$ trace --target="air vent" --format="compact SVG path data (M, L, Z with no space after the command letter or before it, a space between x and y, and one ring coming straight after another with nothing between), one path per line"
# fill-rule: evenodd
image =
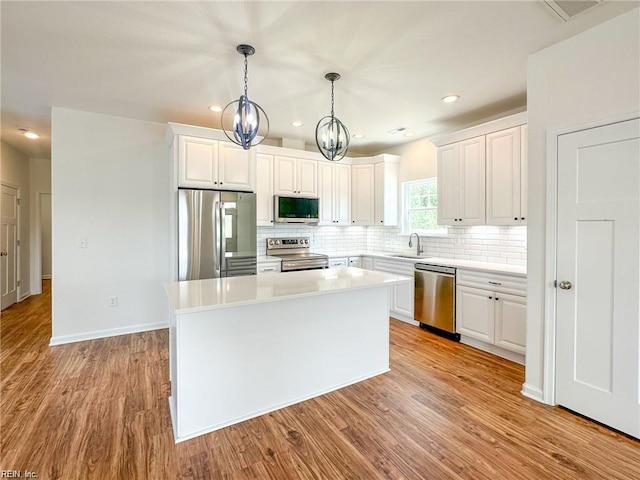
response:
M571 18L597 5L603 1L601 0L543 0L543 2L565 21L567 21Z

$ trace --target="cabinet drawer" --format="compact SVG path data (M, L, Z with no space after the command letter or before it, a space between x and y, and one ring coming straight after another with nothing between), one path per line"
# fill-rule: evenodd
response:
M384 271L412 277L414 276L414 268L413 264L407 264L407 263L398 261L398 262L393 261L384 259L374 259L374 270Z
M260 273L279 272L281 271L281 263L279 262L274 262L270 263L264 263L258 264L257 271L260 275Z
M340 257L338 258L330 258L329 261L329 268L340 267L347 267L348 265L348 259L345 257Z
M461 285L489 290L497 292L506 293L523 296L526 296L527 288L527 281L525 277L490 272L486 272L470 270L457 269L457 285Z

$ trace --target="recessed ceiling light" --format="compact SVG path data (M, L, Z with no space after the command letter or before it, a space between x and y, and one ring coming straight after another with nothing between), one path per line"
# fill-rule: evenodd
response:
M28 129L23 128L19 128L19 131L26 137L30 139L37 139L41 136L36 133Z
M291 124L292 126L297 127L301 127L303 126L303 122L299 121L292 121Z
M221 107L218 105L211 105L207 108L213 112L215 112L217 113L222 111L222 107Z
M458 95L449 95L442 98L442 101L446 103L450 103L454 102L460 98Z
M360 139L365 137L365 135L360 133L356 133L358 134L353 134L352 137L356 139Z

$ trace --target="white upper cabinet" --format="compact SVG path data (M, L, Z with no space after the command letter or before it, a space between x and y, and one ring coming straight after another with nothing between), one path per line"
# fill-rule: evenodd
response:
M318 162L315 160L303 159L276 155L274 158L274 194L287 196L318 197L317 177L318 173Z
M370 225L397 226L399 217L398 208L398 181L399 157L391 155L384 154L374 157L357 159L351 168L352 180L352 190L351 225Z
M375 203L374 212L374 225L394 226L398 226L398 172L399 168L398 163L394 163L386 162L376 163L374 170L375 182L374 199Z
M351 224L351 166L346 164L339 164L320 161L318 164L318 184L319 206L319 225L347 225Z
M178 183L179 187L225 190L254 191L255 185L255 156L232 143L205 138L182 135L178 135L178 160L179 168Z
M522 146L523 136L523 127L519 126L486 135L487 207L487 225L519 225L526 222L526 151L523 159L523 150ZM526 149L526 137L524 137L524 144Z
M375 173L373 164L365 165L352 165L351 169L352 181L352 197L351 220L352 225L371 225L375 224L374 207Z
M258 153L256 155L256 175L257 179L256 190L256 218L258 226L271 226L274 222L273 180L273 155Z
M438 224L443 225L477 225L485 223L485 136L480 136L442 147L438 151Z

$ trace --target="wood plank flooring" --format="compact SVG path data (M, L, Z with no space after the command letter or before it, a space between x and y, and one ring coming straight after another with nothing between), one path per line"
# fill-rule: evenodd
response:
M640 479L640 443L566 411L529 400L519 393L524 375L523 367L463 345L454 343L398 321L391 319L391 372L323 396L177 445L173 441L168 406L168 332L163 330L53 347L48 346L50 335L50 284L46 281L43 295L35 296L2 312L1 324L0 469L37 472L39 479L327 479Z

